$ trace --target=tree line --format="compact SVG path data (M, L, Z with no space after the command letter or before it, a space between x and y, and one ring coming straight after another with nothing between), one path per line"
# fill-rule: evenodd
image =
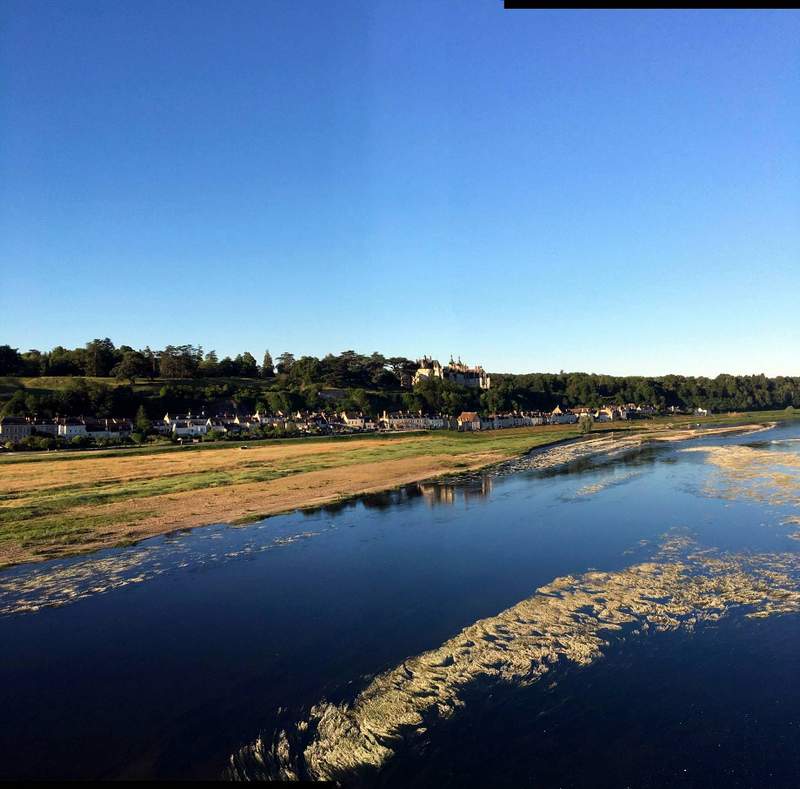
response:
M297 410L346 409L377 415L384 410L404 410L455 415L466 409L489 413L509 411L549 411L557 405L594 407L630 403L655 405L658 409L707 407L716 411L800 409L800 378L721 375L714 378L670 375L660 377L614 376L572 372L492 375L492 389L483 392L440 380L423 380L411 390L400 386L416 369L416 364L406 357L388 357L376 352L366 356L350 350L320 358L283 352L275 361L267 350L260 365L249 351L219 359L216 353L191 345L168 346L160 351L118 346L107 339L96 339L79 348L69 349L59 346L46 353L34 350L23 353L7 345L0 346L0 376L74 376L67 386L52 390L32 388L15 392L3 405L4 414L133 416L140 406L157 417L167 411L262 410L287 413ZM115 387L87 379L117 378ZM135 388L129 384L147 380L152 386Z
M403 357L386 357L376 352L367 356L348 350L337 355L329 354L322 358L307 356L296 357L292 352L283 352L275 361L267 349L260 364L249 351L220 359L214 350L204 351L200 345L169 345L160 350L136 349L126 345L116 347L109 338L92 340L83 347L69 349L59 345L49 351L30 350L22 353L8 345L0 345L0 376L62 376L113 377L133 383L138 379L199 379L229 377L272 380L278 378L289 384L304 385L318 384L333 387L365 387L375 389L397 389L402 375L416 370L415 362Z

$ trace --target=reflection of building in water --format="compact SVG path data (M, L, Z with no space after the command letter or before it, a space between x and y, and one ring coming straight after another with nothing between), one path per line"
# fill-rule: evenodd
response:
M491 494L493 487L493 481L491 477L487 475L482 475L478 484L471 485L463 487L463 494L465 501L487 498Z
M420 483L419 489L429 506L444 505L452 505L455 501L455 486L438 483Z
M424 483L419 484L419 490L430 506L443 505L454 505L458 493L467 504L470 500L485 499L490 495L493 487L493 479L489 476L482 476L479 478L465 483L455 484L450 484L442 482Z

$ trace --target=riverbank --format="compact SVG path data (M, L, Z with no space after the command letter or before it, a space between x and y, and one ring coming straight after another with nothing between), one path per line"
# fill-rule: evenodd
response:
M777 423L771 422L764 424L757 424L687 429L683 428L660 431L651 430L625 434L613 432L597 437L588 437L571 442L560 443L554 446L543 448L522 460L526 469L550 469L599 455L610 456L638 448L649 443L670 443L730 433L745 434L759 432L772 427Z
M0 465L0 566L45 560L131 543L151 536L214 523L249 521L301 508L311 508L351 497L460 472L474 470L520 457L537 448L560 445L546 463L567 462L578 453L593 454L633 446L644 440L678 440L764 426L762 422L742 425L717 425L703 430L660 424L614 425L612 433L566 445L581 435L575 426L567 425L465 434L447 432L304 442L265 442L252 445L245 451L232 447L145 453L63 456Z

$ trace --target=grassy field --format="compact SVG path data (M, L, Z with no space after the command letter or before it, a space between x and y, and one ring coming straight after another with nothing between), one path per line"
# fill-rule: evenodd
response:
M82 452L10 454L0 459L0 566L72 554L125 543L172 530L211 523L244 521L301 507L315 506L364 492L375 491L462 470L478 468L519 455L530 449L579 436L577 426L563 425L468 434L443 432L308 439L252 441L244 452L237 444L226 443ZM601 426L621 431L653 431L697 425L697 419L675 418ZM760 422L788 417L785 412L762 412L755 414L724 415L701 420L705 426Z
M231 443L116 451L8 455L0 463L0 565L73 553L141 538L148 535L203 523L251 519L258 516L331 501L363 491L383 489L420 479L500 461L542 444L577 436L579 431L567 426L470 435L449 432L366 437L250 442L246 451Z

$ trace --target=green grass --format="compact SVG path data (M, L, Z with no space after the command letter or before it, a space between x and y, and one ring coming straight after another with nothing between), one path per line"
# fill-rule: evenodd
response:
M435 436L437 443L447 451L453 451L464 442L479 442L485 446L506 446L509 439L508 431L488 431L481 433L460 433L453 431L418 431L405 433L371 433L335 436L315 436L291 438L206 442L181 446L170 444L160 444L120 449L82 450L62 450L51 452L8 453L0 456L0 467L5 463L19 463L146 455L174 452L191 452L221 449L238 450L241 445L256 446L269 446L290 445L298 442L322 444L339 442L373 440L377 441L400 440L413 436ZM683 416L667 416L646 420L632 420L625 422L595 423L593 433L612 431L647 430L656 427L691 427L697 424L708 425L733 425L754 422L782 421L800 419L799 410L759 411L712 415L707 417ZM533 428L533 431L542 430L541 436L550 436L546 428Z
M451 457L453 472L474 462L475 455L495 453L498 458L520 455L532 449L581 436L577 425L487 432L471 434L450 431L293 439L272 439L247 442L252 446L286 446L287 454L268 459L248 458L247 454L238 454L239 443L220 442L183 447L163 446L89 452L69 452L7 455L0 462L0 485L3 466L31 462L30 474L41 474L41 485L32 491L16 491L10 487L0 494L0 546L20 546L34 558L79 551L84 544L95 542L99 536L113 532L116 544L132 536L123 529L154 513L155 504L146 504L161 496L211 488L227 488L323 470L434 455ZM215 449L236 452L235 465L220 457L211 460L209 469L180 469L165 474L162 463L137 480L109 479L48 486L48 466L39 463L132 456L142 458L169 453L203 452ZM782 411L719 415L701 419L694 417L667 417L654 420L596 424L594 436L614 431L642 431L644 436L652 428L727 425L783 420L800 416ZM110 514L97 508L127 500L131 506ZM318 451L298 455L290 449L311 444ZM361 442L344 452L342 444ZM161 500L158 505L163 513L168 505Z
M54 515L33 520L3 525L1 542L12 542L29 551L40 558L80 552L80 547L95 541L102 532L126 526L131 526L149 516L151 512L143 510L133 512L117 513L112 516L84 514ZM125 538L120 538L116 544L123 542Z
M271 481L283 477L330 469L431 455L457 456L499 451L505 456L525 451L539 445L577 436L576 430L542 431L529 430L503 434L465 435L451 432L398 434L379 445L374 437L349 451L341 452L341 443L353 438L319 438L307 440L319 448L319 452L297 455L289 451L285 457L263 460L236 457L237 465L227 464L224 460L207 470L180 470L164 475L162 467L154 468L153 475L134 480L115 479L47 485L48 466L39 465L45 460L57 461L137 455L159 454L164 448L121 452L49 454L32 461L31 473L41 474L41 487L24 491L7 490L0 494L0 545L13 545L28 549L36 556L49 556L70 546L78 546L105 532L142 518L140 504L170 494ZM120 502L132 502L123 512L106 513L96 509ZM274 440L253 442L258 445L298 446L298 441ZM193 450L168 447L168 451L186 452ZM236 445L224 444L224 448L233 450ZM19 457L12 457L11 463L20 463ZM455 466L462 468L468 463L462 461ZM197 449L212 448L201 444Z

